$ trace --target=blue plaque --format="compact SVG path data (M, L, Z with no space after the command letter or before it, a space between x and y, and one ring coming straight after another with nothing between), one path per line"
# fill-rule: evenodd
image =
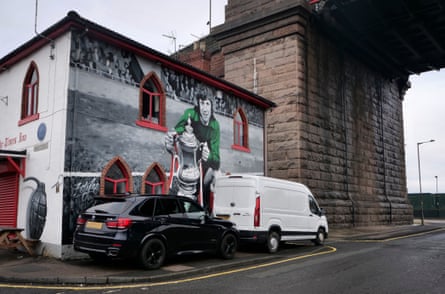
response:
M39 140L39 141L43 141L46 135L47 128L45 123L41 123L38 128L37 132L37 136Z

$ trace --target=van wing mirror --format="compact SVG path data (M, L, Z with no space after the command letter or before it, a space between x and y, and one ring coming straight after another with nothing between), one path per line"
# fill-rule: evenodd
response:
M319 215L321 216L326 215L326 213L324 209L325 208L320 208L319 211Z

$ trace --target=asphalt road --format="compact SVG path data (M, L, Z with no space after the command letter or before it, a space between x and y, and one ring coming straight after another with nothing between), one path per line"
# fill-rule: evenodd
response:
M304 244L288 245L278 253L282 259L278 262L272 262L234 269L225 272L206 274L158 284L137 284L123 286L74 288L60 286L56 288L37 288L33 286L0 288L0 293L192 293L196 294L203 293L337 293L445 293L445 230L411 237L394 239L386 241L348 241L328 243L324 248Z

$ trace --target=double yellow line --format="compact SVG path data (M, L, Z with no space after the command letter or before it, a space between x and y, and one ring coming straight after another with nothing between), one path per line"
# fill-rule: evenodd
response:
M403 239L420 236L432 233L434 232L443 231L445 230L445 228L438 228L436 229L435 229L423 232L413 234L409 234L401 236L388 238L379 240L369 239L365 239L361 240L359 239L345 240L345 242L353 242L362 243L360 242L367 243L382 243L397 240Z
M151 287L174 284L177 284L195 281L213 278L237 273L267 267L289 262L312 257L333 253L337 251L337 249L331 246L325 246L320 249L309 254L301 255L289 258L247 267L210 274L196 277L177 280L161 282L147 283L116 285L90 286L66 286L22 285L4 284L0 284L0 288L9 288L32 289L62 290L80 291L99 290L125 289Z

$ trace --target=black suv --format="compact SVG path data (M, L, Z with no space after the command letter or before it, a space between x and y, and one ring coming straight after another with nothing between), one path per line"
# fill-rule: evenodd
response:
M136 196L102 198L108 201L90 208L78 216L76 229L74 235L74 249L81 252L88 253L94 260L102 260L114 257L129 258L136 258L145 269L155 269L161 267L167 256L186 253L213 252L218 254L225 259L233 258L237 248L239 237L237 229L233 223L208 216L201 206L189 198L177 196L155 195L140 195Z

